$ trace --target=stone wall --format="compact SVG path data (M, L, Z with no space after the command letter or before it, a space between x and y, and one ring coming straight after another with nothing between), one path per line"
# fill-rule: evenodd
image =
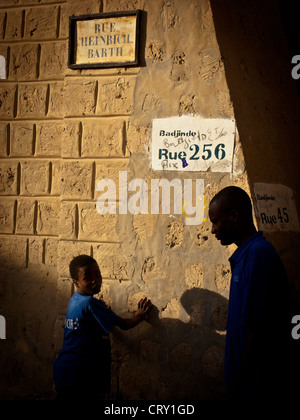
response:
M91 254L99 263L104 281L100 294L116 313L126 317L135 309L139 298L145 295L150 297L155 306L148 321L127 332L118 331L112 334L112 398L149 399L179 398L220 399L224 398L223 365L226 313L230 276L228 259L235 247L223 247L211 236L206 207L204 223L194 226L186 226L182 215L118 214L100 215L96 210L97 182L106 177L118 183L119 171L127 171L128 179L184 178L181 173L164 172L151 170L151 125L154 118L189 115L211 118L234 118L234 108L230 98L222 59L218 44L209 0L70 0L66 1L34 0L1 0L0 5L0 55L5 56L7 77L0 85L0 131L1 135L0 204L1 313L7 320L7 339L1 342L3 351L0 363L3 381L1 392L8 398L33 398L52 394L52 363L61 345L66 307L74 288L68 272L68 264L72 257L81 253ZM135 9L142 10L140 67L90 70L72 70L68 68L68 17L72 15ZM250 192L240 140L236 138L232 173L203 172L189 174L191 179L204 178L206 204L221 187L234 184Z

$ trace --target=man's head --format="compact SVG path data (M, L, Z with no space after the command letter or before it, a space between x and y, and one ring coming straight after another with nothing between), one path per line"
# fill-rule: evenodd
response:
M94 258L87 255L80 255L72 259L69 266L69 271L74 283L77 287L80 292L90 295L93 295L99 293L102 283L102 278L100 270L98 265Z
M240 245L251 232L252 235L255 230L252 215L252 206L250 198L244 190L238 187L232 186L223 189L214 196L210 203L209 210L209 217L212 223L212 232L221 243L223 245L229 245L233 243Z

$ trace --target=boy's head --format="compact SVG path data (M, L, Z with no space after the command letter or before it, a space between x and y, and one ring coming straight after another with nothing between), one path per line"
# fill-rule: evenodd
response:
M99 293L102 283L102 278L100 270L98 265L94 258L90 256L86 255L80 255L73 258L69 266L69 271L74 283L80 292L85 294L92 295Z

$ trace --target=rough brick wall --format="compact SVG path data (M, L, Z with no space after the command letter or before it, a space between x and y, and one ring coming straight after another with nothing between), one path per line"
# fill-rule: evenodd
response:
M209 221L196 226L186 226L182 216L142 214L99 214L96 210L97 182L106 177L118 183L118 171L127 171L128 179L172 178L172 174L158 173L150 168L151 126L153 118L183 115L201 115L205 117L232 118L234 114L208 0L67 0L63 1L37 0L0 0L0 53L7 61L7 78L0 83L0 245L1 271L0 308L7 321L7 338L3 344L5 356L0 361L4 395L20 398L52 393L52 362L61 345L66 306L74 288L69 276L68 265L71 258L80 253L91 254L99 263L104 281L100 294L118 314L126 316L135 309L139 298L147 294L156 306L148 320L131 331L113 333L112 397L129 399L186 398L224 398L223 366L226 312L230 274L228 259L234 247L223 248L212 238ZM90 70L71 70L67 67L68 17L73 15L135 9L143 10L141 33L142 67ZM240 142L237 138L232 173L211 173L191 174L190 179L204 178L207 202L222 187L233 184L249 189ZM184 178L177 172L174 177Z
M222 255L211 257L213 244L207 223L187 229L182 218L157 215L100 215L96 210L96 184L99 179L110 178L118 184L118 171L126 170L129 178L140 177L148 180L159 177L148 167L152 119L161 116L195 114L231 117L233 114L208 2L189 2L188 8L177 1L157 1L155 7L151 1L35 1L18 0L0 3L1 33L0 52L7 61L7 78L0 83L1 149L0 189L1 199L0 252L4 277L3 311L7 318L7 339L4 345L11 350L4 370L9 394L52 393L52 362L62 343L62 334L67 303L74 289L68 270L69 261L75 254L84 253L93 255L99 263L104 280L101 294L117 313L128 317L128 311L136 309L138 298L146 294L151 298L156 308L150 321L130 332L113 335L113 365L112 396L126 398L177 398L222 393L222 369L224 332L215 332L223 327L228 283L217 279L227 263ZM137 9L146 11L142 24L142 46L146 67L94 70L71 70L67 68L68 15ZM198 54L193 53L194 44L188 44L184 28L195 14L202 24L194 29L194 36L200 43ZM210 174L207 179L211 195L217 190L221 177L217 174ZM223 185L230 180L230 175L223 175ZM218 262L218 269L213 269L212 260ZM214 319L219 324L223 325L210 327ZM187 292L186 309L182 302ZM12 365L18 373L13 378ZM235 182L245 182L238 176Z

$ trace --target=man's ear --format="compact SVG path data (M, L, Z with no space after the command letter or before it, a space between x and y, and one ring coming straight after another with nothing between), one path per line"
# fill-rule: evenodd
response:
M78 280L73 279L74 286L75 285L78 289Z
M238 210L234 209L232 209L231 212L232 221L235 223L238 222L239 218L239 214Z

